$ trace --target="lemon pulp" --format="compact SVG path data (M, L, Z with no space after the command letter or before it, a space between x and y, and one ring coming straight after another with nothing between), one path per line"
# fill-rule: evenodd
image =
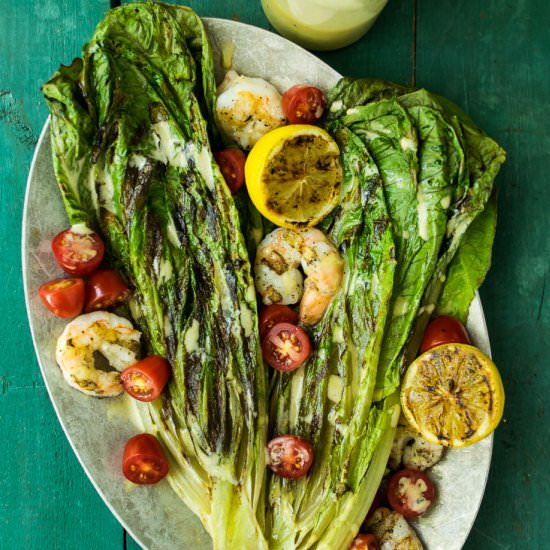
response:
M319 127L308 125L288 125L274 130L265 135L256 143L248 156L245 167L245 179L250 198L261 214L277 225L290 228L314 226L322 220L334 207L338 203L340 186L343 178L339 148L330 135Z
M428 441L450 447L464 447L474 443L490 434L497 426L502 418L504 403L504 392L500 375L496 367L489 357L473 346L462 344L444 344L428 351L417 358L409 367L402 382L401 399L403 413L408 421Z

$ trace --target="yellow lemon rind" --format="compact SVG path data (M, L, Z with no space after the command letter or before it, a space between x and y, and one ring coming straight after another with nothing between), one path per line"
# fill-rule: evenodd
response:
M319 127L310 125L288 125L270 131L257 142L249 154L245 166L245 179L250 199L261 214L275 224L287 228L310 227L318 224L337 205L339 198L339 190L343 177L338 145L326 131ZM303 180L310 179L309 184L304 186L309 195L298 203L285 202L285 192L292 194L292 182L296 183L300 178L293 179L290 171L287 184L285 178L285 157L283 149L287 145L292 148L302 137L309 137L318 141L319 148L313 150L307 148L303 151L315 158L315 153L319 151L318 159L322 159L325 151L330 162L336 162L336 166L332 166L326 171L327 177L322 187L316 188L312 181L323 176L323 169L314 174L314 166L311 178L307 177ZM282 171L273 176L271 170L278 160ZM277 199L281 201L282 205L276 203ZM285 190L285 185L289 190Z
M465 447L474 444L492 433L501 421L503 413L505 396L501 377L497 368L491 359L476 347L465 344L448 343L432 348L417 358L409 367L403 379L400 396L403 413L409 423L429 442L455 448ZM421 382L414 378L422 375L418 371L424 364L433 370L434 375L441 375L441 369L438 373L433 356L441 357L444 352L462 356L461 367L467 359L474 357L484 371L481 378L488 388L488 396L478 396L480 400L489 398L490 406L477 407L477 411L482 411L484 417L474 431L468 430L466 434L454 433L452 429L447 432L434 433L433 422L429 422L429 415L425 410L433 410L434 415L437 411L435 395L451 391L441 386L419 387ZM458 391L454 397L446 402L452 404L451 408L452 412L470 409L473 413L473 409L478 404L472 399L468 402L467 396L458 397ZM450 412L447 418L441 419L441 415L437 416L443 425L452 421ZM471 386L465 387L466 395ZM462 426L459 421L455 426ZM460 415L453 414L454 419ZM446 384L452 380L445 380Z

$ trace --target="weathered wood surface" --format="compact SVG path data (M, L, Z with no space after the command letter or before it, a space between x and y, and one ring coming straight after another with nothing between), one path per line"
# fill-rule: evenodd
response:
M348 48L319 56L345 75L377 77L426 87L459 102L508 152L508 161L498 178L500 213L493 268L481 292L495 359L501 370L507 392L505 421L496 434L494 460L482 507L466 549L546 549L550 538L550 485L547 470L550 431L546 408L549 385L550 316L547 285L550 253L550 190L545 173L550 162L550 138L546 127L550 112L550 2L534 0L472 2L465 0L392 0L373 29L360 42ZM0 437L3 444L0 461L0 549L110 549L137 548L95 492L75 458L57 422L35 360L24 308L20 262L20 226L25 184L33 148L47 113L39 88L60 63L69 63L79 52L110 3L104 0L0 0L0 223L1 253L0 336L2 359L0 366ZM191 0L187 3L203 15L230 18L269 28L258 1Z

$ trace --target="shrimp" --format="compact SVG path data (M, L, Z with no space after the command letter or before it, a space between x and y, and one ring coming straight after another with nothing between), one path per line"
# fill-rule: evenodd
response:
M86 394L99 397L109 397L121 394L123 389L118 372L138 361L140 348L140 332L134 329L131 323L126 319L104 311L96 311L91 313L78 316L67 325L57 341L56 360L68 384ZM96 365L96 358L98 353L105 358L112 370L103 370Z
M375 510L373 514L367 522L366 526L369 531L376 535L380 543L380 550L422 550L423 546L418 536L415 531L401 514L383 507Z
M249 150L261 137L270 131L285 124L285 117L282 105L282 97L276 88L264 79L241 75L230 69L218 89L218 96L216 102L216 110L222 130L245 150Z
M431 443L425 440L421 435L413 429L403 417L401 417L397 427L396 434L388 462L388 466L392 469L398 468L402 463L404 467L421 470L425 470L438 462L443 455L444 447L440 445Z
M256 287L265 305L276 303L285 304L294 304L300 301L300 320L306 324L315 324L321 319L333 298L340 288L343 276L344 263L337 249L322 231L315 229L294 230L283 228L279 228L268 234L258 246L254 267ZM305 281L300 268L306 276Z

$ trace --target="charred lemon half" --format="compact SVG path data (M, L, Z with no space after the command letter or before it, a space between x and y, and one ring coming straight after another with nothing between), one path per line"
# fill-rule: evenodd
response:
M497 368L490 358L477 348L469 345L452 343L441 345L431 349L418 357L409 367L402 382L401 401L403 412L409 423L420 432L423 437L430 442L456 448L470 445L489 435L498 425L502 417L505 397L501 378Z
M245 167L245 180L250 198L260 213L276 225L289 228L307 227L316 225L334 208L338 201L343 175L338 145L327 132L318 127L310 125L288 125L271 131L262 137L254 146L248 156Z

